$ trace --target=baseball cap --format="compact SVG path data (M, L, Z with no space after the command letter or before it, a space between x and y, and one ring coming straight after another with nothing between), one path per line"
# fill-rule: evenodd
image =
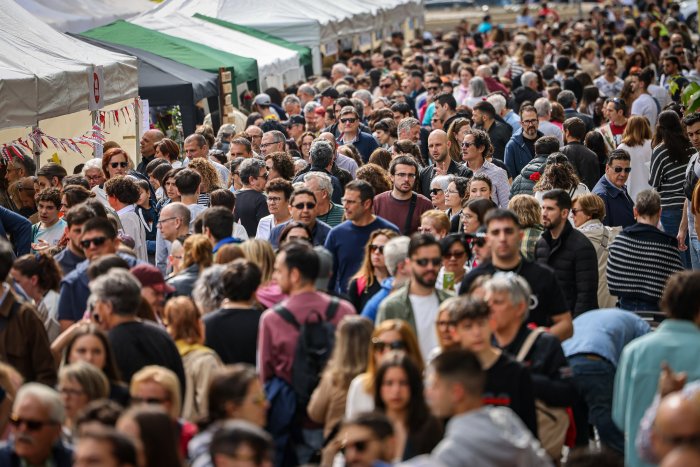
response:
M158 292L165 293L172 293L176 291L176 289L166 283L160 270L155 266L148 264L138 264L131 269L130 271L139 281L143 287L150 287Z
M296 124L300 124L305 125L305 118L300 115L295 115L290 117L287 123L287 125L291 127L292 125Z
M256 95L253 101L253 105L254 104L262 106L271 106L271 99L269 95L264 93L263 93Z
M323 97L329 97L335 99L339 98L339 92L333 87L331 86L327 88L321 93L322 98Z

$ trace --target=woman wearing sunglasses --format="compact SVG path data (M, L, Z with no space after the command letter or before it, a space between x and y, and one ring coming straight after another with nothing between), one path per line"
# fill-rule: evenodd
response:
M433 204L433 208L445 211L447 208L445 201L446 192L453 177L450 175L442 175L434 177L430 184L430 198Z
M371 412L375 407L374 393L376 373L383 357L390 351L399 351L405 353L411 358L422 373L424 364L416 336L408 324L404 320L391 319L382 322L375 327L370 343L367 364L367 371L355 377L350 384L345 409L345 417L350 418L361 412Z
M443 259L443 264L438 273L436 284L436 288L443 290L453 291L458 291L465 274L468 272L468 261L471 256L469 248L462 234L451 234L440 241L440 243Z
M380 290L382 282L389 277L389 273L385 264L384 251L384 247L388 241L398 235L396 232L386 229L380 229L372 232L364 249L364 259L360 268L356 274L352 277L348 287L348 296L350 301L358 312L361 312L369 299Z
M101 183L93 186L91 190L95 193L97 197L106 207L110 207L107 196L104 189L104 183L111 178L118 176L124 176L133 168L133 164L128 155L123 149L117 147L110 149L103 154L101 167L104 177Z

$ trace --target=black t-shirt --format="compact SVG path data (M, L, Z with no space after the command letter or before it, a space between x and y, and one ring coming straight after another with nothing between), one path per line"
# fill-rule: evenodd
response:
M185 375L182 360L173 340L164 329L147 321L131 321L119 325L109 330L109 340L113 350L117 364L123 380L128 383L136 372L149 365L158 365L169 369L175 373L180 381L182 391L184 395L185 387Z
M350 281L347 294L349 300L353 305L357 313L361 313L367 303L381 288L380 282L375 278L371 286L365 286L361 294L358 293L358 287L357 278Z
M234 220L241 223L245 228L249 238L255 238L257 231L258 224L261 219L269 214L265 195L253 189L247 189L236 192L236 205L234 213Z
M256 353L259 322L262 312L254 308L242 309L220 309L206 315L203 320L205 325L205 345L215 351L219 356L224 364L245 363L256 365Z
M531 305L535 306L530 310L527 322L540 326L549 327L553 325L551 317L569 311L563 292L553 270L547 266L531 262L523 259L516 269L508 270L499 270L491 262L483 263L468 273L463 280L460 287L459 294L466 294L474 280L478 277L484 275L492 275L498 272L514 272L525 278L532 290L533 295Z
M536 437L537 433L537 422L535 408L535 401L531 376L529 371L526 367L504 352L486 373L486 380L483 397L483 403L487 405L504 406L511 408Z
M523 137L523 139L524 143L530 154L531 159L535 157L535 143L536 139L530 139Z

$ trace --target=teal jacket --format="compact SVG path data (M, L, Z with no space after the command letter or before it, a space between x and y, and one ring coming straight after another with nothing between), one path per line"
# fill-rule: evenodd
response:
M409 296L409 290L410 282L399 289L385 299L380 305L376 320L376 325L385 320L392 319L400 319L406 321L417 335L417 331L414 313ZM453 296L450 292L436 289L435 291L440 303Z

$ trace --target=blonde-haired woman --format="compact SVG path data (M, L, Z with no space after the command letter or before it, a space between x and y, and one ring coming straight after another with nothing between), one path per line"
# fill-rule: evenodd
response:
M350 384L348 391L345 412L345 417L349 418L359 413L374 410L374 384L376 373L384 356L391 351L399 351L404 352L412 358L422 373L424 364L416 336L412 329L404 320L390 319L382 322L375 327L368 350L367 371L355 377Z
M186 238L182 244L183 248L182 271L167 279L166 283L176 289L175 296L191 296L195 282L202 271L212 265L213 261L213 256L211 243L205 235L199 234L195 234Z
M307 411L310 419L324 425L324 436L325 438L342 419L345 413L347 394L351 381L357 376L366 371L368 360L368 348L373 330L372 322L360 316L346 316L341 321L336 330L336 338L334 350L325 368L318 386L314 391L307 407Z
M652 129L646 117L640 116L631 116L628 120L618 149L624 149L630 154L631 162L631 171L627 183L627 190L632 200L634 200L639 192L652 188L649 184L652 149Z
M182 411L182 417L191 421L195 421L206 414L206 394L210 379L214 371L223 365L217 354L210 348L204 346L204 325L201 319L200 312L190 297L175 297L168 301L164 310L164 321L167 326L167 330L175 342L183 361L186 379L186 388Z
M61 367L58 377L58 389L66 412L66 416L63 428L64 434L71 439L77 417L81 410L91 401L108 397L110 385L108 379L100 369L86 362L81 361Z
M201 175L200 192L197 204L209 206L210 202L210 194L223 186L219 173L214 165L206 159L202 158L194 158L188 163L188 168L196 171Z
M399 234L389 229L379 229L372 232L364 248L364 259L357 273L352 277L348 286L348 298L358 312L361 312L367 302L381 289L381 285L384 280L389 277L389 273L385 264L384 255L384 247L387 242Z
M574 225L580 231L589 239L595 248L598 261L598 302L599 308L608 308L615 307L618 298L611 295L608 288L607 273L608 248L614 238L620 231L622 227L607 228L602 222L605 216L605 204L599 196L592 194L585 194L572 198L572 210Z
M535 261L535 251L537 242L543 233L544 229L541 223L541 207L535 196L524 194L512 196L507 207L517 215L524 233L523 239L521 242L521 253L528 261Z
M268 241L260 239L250 239L240 244L245 259L255 264L261 270L261 278L260 285L256 292L256 297L258 301L264 308L268 308L272 306L287 297L281 290L272 278L275 259L275 253Z

